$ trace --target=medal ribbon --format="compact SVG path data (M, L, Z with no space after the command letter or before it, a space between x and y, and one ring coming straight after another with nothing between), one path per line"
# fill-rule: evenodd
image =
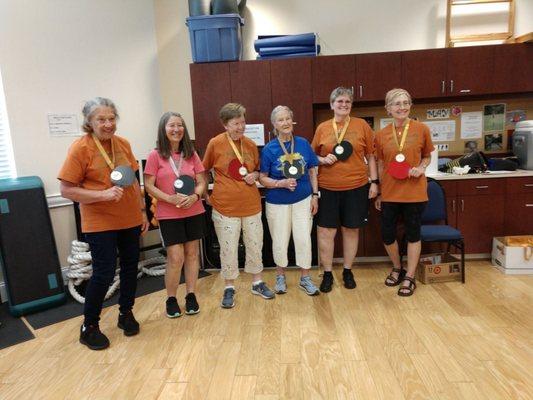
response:
M243 151L242 137L240 140L240 153L236 146L234 142L228 133L226 133L226 136L232 148L235 155L243 166L244 166Z
M344 125L342 131L339 132L335 119L332 120L332 122L336 139L336 140L339 145L342 141L346 133L350 121L350 117L348 116ZM340 132L340 137L339 135Z
M290 155L286 148L284 144L278 135L277 138L280 144L281 148L286 156L287 161L289 161L290 165L292 165L294 160L294 138L292 134L291 135L291 150Z
M402 153L406 140L410 123L410 121L408 121L403 130L401 141L402 142L398 142L398 136L394 122L392 124L392 128L394 139L398 148L400 154L401 153Z
M177 178L180 178L180 174L183 157L184 157L183 153L184 152L180 153L180 160L179 158L178 166L176 166L174 159L173 160L172 155L169 158L169 162L171 167Z
M109 156L103 147L100 141L96 135L92 134L93 139L100 153L112 171L115 169L115 155L113 142L113 138L110 139L111 143L112 161L109 157Z

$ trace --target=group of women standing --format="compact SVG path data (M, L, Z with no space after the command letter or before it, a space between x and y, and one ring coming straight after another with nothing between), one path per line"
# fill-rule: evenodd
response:
M394 266L384 283L388 286L400 285L398 295L410 296L416 288L414 276L420 252L420 217L427 199L425 172L433 147L427 126L409 118L411 98L404 89L393 89L386 94L385 106L393 122L375 134L364 120L350 116L353 100L352 90L340 87L331 92L330 102L333 118L318 125L311 145L305 138L294 135L293 111L285 106L276 106L272 112L271 120L276 137L264 146L260 158L256 143L244 136L246 110L241 104L229 103L221 108L219 115L224 131L210 140L202 161L194 150L184 120L179 113L167 112L162 116L158 127L157 146L148 156L144 174L145 189L157 201L156 212L162 240L167 252L166 291L166 315L171 319L183 314L175 296L183 267L186 285L185 313L191 315L201 311L195 293L199 264L199 241L206 233L204 199L212 206L212 219L220 246L221 274L225 282L221 305L224 309L235 306L235 280L239 275L238 254L241 232L246 251L244 271L252 274L251 292L267 300L287 292L287 282L284 271L288 264L287 250L291 233L295 244L296 263L300 270L299 288L310 296L333 290L332 264L335 236L340 225L343 247L343 284L348 289L355 289L356 281L351 269L358 247L359 231L368 221L370 199L376 198L375 207L382 212L382 239ZM139 235L148 228L143 197L134 173L138 167L128 142L115 134L118 115L115 105L108 99L94 98L83 107L85 136L72 145L59 175L62 196L80 203L83 230L90 245L93 262L93 273L85 294L84 321L80 330L80 342L95 350L109 347L109 339L100 331L98 323L104 297L115 273L117 254L120 259L120 289L118 326L128 336L138 334L139 326L132 313L135 295L137 265L139 258ZM266 217L272 240L272 249L277 271L274 291L262 280L262 257L263 235L261 199L257 182L266 188ZM319 291L310 275L312 247L310 237L315 213L317 217L320 260L324 271ZM396 238L396 226L399 216L403 216L408 242L408 268L402 270ZM209 170L214 173L213 191L208 194L206 174Z

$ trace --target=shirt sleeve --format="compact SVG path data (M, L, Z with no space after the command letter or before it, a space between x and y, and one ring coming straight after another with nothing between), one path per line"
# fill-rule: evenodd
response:
M422 157L429 157L431 153L434 149L434 146L431 139L431 135L430 130L428 126L422 123L423 127L423 137L424 143L422 149Z
M156 150L154 150L149 153L144 170L144 174L154 176L158 175L157 174L158 169L159 165L159 159L158 154Z
M384 160L383 149L382 142L381 142L383 134L383 130L381 130L376 133L374 140L375 152L375 154L378 160Z
M61 169L58 175L58 179L64 181L69 182L73 184L78 185L82 183L84 179L87 166L87 162L88 158L81 149L77 142L74 142L71 146L67 154L67 156Z
M194 171L196 174L203 173L205 170L204 165L203 165L197 152L194 152L193 157L192 155L192 160L194 164Z
M202 163L206 171L207 170L208 171L212 169L214 165L214 150L213 139L211 139L208 143L204 156Z
M312 141L311 143L311 147L314 153L318 154L319 153L320 141L321 134L320 125L319 125L316 130Z
M364 123L365 147L366 145L366 155L375 155L375 150L374 133L366 121Z
M270 156L271 152L269 150L269 145L267 144L262 150L261 154L260 163L260 172L269 174L272 161Z
M307 140L303 139L304 144L306 153L306 162L310 168L318 166L319 164L318 158L313 149Z
M254 146L252 146L252 151L254 163L253 165L253 169L254 171L258 171L259 170L260 162L258 149L254 142Z
M134 155L132 151L130 143L126 140L127 139L122 138L122 142L124 147L125 153L126 156L130 164L131 168L135 171L139 170L139 164Z

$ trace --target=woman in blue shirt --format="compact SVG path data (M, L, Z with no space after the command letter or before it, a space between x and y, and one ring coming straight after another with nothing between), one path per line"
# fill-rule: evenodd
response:
M311 233L314 216L318 210L318 195L317 172L318 160L309 143L306 139L293 135L293 112L287 106L276 106L272 112L271 119L276 136L262 149L259 181L267 188L266 201L266 215L272 239L272 243L274 260L277 266L277 274L275 290L279 294L286 293L287 289L284 269L288 264L287 250L292 231L296 255L296 263L301 269L301 276L299 287L309 295L318 295L319 291L312 281L308 271L311 267L312 252Z

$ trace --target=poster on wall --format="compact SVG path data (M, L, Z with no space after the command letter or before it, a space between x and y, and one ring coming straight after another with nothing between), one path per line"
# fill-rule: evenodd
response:
M494 134L489 134L485 135L484 139L485 145L485 151L495 151L502 150L502 135L501 133L498 133Z
M430 128L431 136L433 142L450 142L455 140L455 135L456 125L455 120L443 120L441 121L425 121L424 123Z
M77 136L81 135L79 128L78 118L76 114L47 114L48 122L49 134L54 137Z
M246 124L244 135L250 139L254 141L257 146L263 146L265 145L264 134L264 124Z
M526 120L526 111L524 110L511 110L506 112L506 126L512 128L517 124L515 123Z
M380 121L380 129L382 129L389 124L393 122L393 118L381 118Z
M505 110L506 106L503 102L502 104L485 105L483 113L483 131L486 132L503 131L505 123Z
M482 137L482 130L483 114L480 110L479 112L465 112L461 114L461 139L474 139Z
M435 119L445 119L450 118L451 110L448 108L440 108L436 109L427 109L426 113L426 117L428 120Z

